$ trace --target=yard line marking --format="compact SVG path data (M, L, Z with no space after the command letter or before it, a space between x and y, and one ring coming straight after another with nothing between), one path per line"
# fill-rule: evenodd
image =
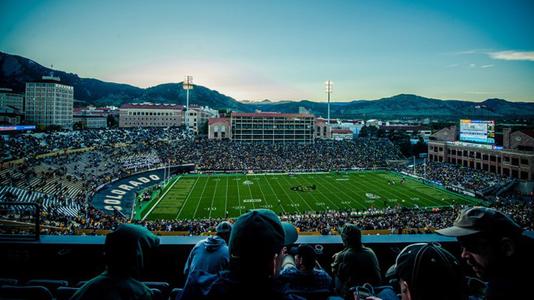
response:
M337 188L332 184L330 182L331 179L321 179L321 180L317 182L321 182L321 185L326 186L324 185L329 185L333 186L331 195L334 195L338 200L339 198L341 204L341 201L344 201L344 199L339 197L335 191L339 191L349 197L346 199L350 199L350 195L349 195L339 188ZM327 197L328 201L334 206L337 208L335 209L339 209L339 207L328 197ZM332 176L328 177L331 178Z
M179 180L181 177L180 175L173 183L158 200L155 205L153 205L149 211L147 213L142 219L143 222L150 214L155 208L156 207L157 207L159 203L164 197L174 186Z
M190 196L194 190L194 188L196 185L199 179L199 177L197 177L195 182L191 188L186 198L182 204L182 205L175 219L179 219L178 218L180 215L190 197Z
M336 209L339 209L339 207L324 194L321 190L322 189L316 189L317 192L322 195L323 199L327 199L325 200L329 202L334 206L336 206ZM317 186L318 182L310 180L308 176L307 178L307 181ZM314 197L317 201L317 198L312 192L312 197ZM315 202L318 203L318 201Z
M228 192L229 182L228 184L229 179L228 178L230 177L226 177L226 183L225 200L225 206L224 215L225 219L227 217L227 213L226 213L228 210Z
M296 192L298 195L302 200L308 207L311 210L309 211L314 211L314 210L310 205L299 192ZM299 179L296 181L300 183L300 178L296 178ZM285 181L289 182L286 178Z
M215 187L213 192L212 199L209 212L208 217L209 218L211 218L211 213L212 215L214 201L215 197L218 184L220 180L215 180L216 184L215 182Z
M279 180L276 181L280 188L284 193L287 197L291 204L290 206L296 208L298 213L300 214L299 204L298 203L294 203L291 197L282 186L279 181ZM286 176L284 175L279 175L282 176Z
M206 177L206 181L201 194L199 199L198 200L196 208L193 215L193 219L195 219L197 212L203 197L205 191L209 181L209 177Z
M303 202L307 204L310 209L310 211L314 211L318 209L313 209L308 201L307 202L305 198L304 200L304 197L298 192L296 192L302 200L303 201L305 201ZM296 182L300 183L301 182L300 179L300 175L297 179L299 180ZM286 180L287 182L287 179Z
M268 184L272 191L274 196L278 202L279 199L277 198L279 198L277 194L273 188L270 182L270 180L267 180ZM283 213L286 213L285 209L281 204L280 207L281 208ZM271 178L274 179L278 180L278 178L276 177ZM274 175L277 176L279 175ZM274 206L273 207L274 209Z
M240 196L239 183L241 180L240 178L236 178L235 182L237 187L237 196L238 200L239 214L240 216L242 213Z

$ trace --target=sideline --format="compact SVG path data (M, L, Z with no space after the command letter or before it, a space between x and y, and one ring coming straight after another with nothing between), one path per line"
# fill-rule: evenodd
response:
M167 190L161 195L157 201L149 210L141 219L141 221L145 221L146 217L151 214L152 211L157 207L159 203L164 197L180 179L183 176L179 176Z

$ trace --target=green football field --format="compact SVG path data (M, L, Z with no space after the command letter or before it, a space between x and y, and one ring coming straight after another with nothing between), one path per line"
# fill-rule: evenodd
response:
M198 219L236 217L251 209L260 208L268 208L278 212L297 213L330 210L364 210L370 207L380 208L387 206L393 207L399 205L410 207L437 207L463 203L474 204L478 203L477 199L450 192L393 172L377 171L368 171L364 172L332 173L319 174L315 173L288 175L186 175L178 177L169 183L160 198L154 199L139 217L151 220L158 219Z

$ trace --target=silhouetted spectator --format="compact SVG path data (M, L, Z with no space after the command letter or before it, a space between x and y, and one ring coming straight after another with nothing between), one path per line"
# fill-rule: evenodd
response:
M278 256L285 245L289 245L296 241L297 237L296 229L291 224L283 223L273 211L265 209L257 209L249 212L239 217L233 226L230 238L229 248L230 254L230 267L228 271L220 272L217 276L202 271L198 271L190 273L184 289L183 299L294 299L274 278L278 271L276 268Z
M486 290L486 299L532 299L534 295L531 287L534 282L531 275L534 265L533 252L534 254L533 240L523 235L524 230L510 218L498 210L482 207L475 207L463 210L454 222L453 227L437 230L439 234L457 237L462 249L461 257L466 260L478 277L488 282Z
M279 274L279 278L283 283L288 283L291 290L303 291L326 290L333 291L333 282L331 277L319 264L316 258L315 249L310 245L300 244L294 253L294 260L290 258L290 262L285 264Z
M337 293L346 297L352 297L349 288L366 283L373 285L379 285L381 281L380 269L378 260L373 250L364 246L361 241L361 231L357 226L350 224L346 224L342 231L342 238L345 249L337 253L333 257L334 261L332 264L332 272L335 278L335 286Z
M215 274L227 268L229 263L229 255L227 243L231 232L232 225L226 221L222 221L216 228L216 236L211 236L197 243L189 255L184 268L184 275L187 275L191 272L202 270L208 273Z
M144 267L145 256L147 255L149 250L153 249L159 245L159 238L154 235L144 227L138 225L128 224L121 224L115 231L110 233L106 236L105 247L105 258L107 267L106 271L84 284L71 299L75 300L90 299L104 300L111 299L121 300L124 299L152 299L152 292L148 287L138 280Z

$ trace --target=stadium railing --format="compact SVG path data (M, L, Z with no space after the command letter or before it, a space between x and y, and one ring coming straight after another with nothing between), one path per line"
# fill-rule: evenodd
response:
M39 240L41 231L40 218L41 205L35 203L19 202L0 202L0 240L11 240L15 239L30 240Z
M0 241L0 257L6 257L0 270L0 278L16 278L22 282L37 278L60 279L76 282L87 280L102 272L105 268L103 252L105 239L105 235L93 236L42 235L40 239L31 241L25 240ZM170 283L170 287L182 287L185 281L183 273L183 268L190 251L197 242L206 237L200 236L160 236L160 246L156 253L147 256L147 268L143 274L142 281L161 281ZM407 244L418 242L438 242L459 255L459 248L454 239L440 236L436 234L413 234L401 235L392 234L388 235L367 235L362 237L364 244L372 248L378 256L383 273L392 265L397 254ZM332 255L343 248L341 237L332 235L328 236L300 235L296 244L304 243L313 245L317 249L322 249L318 259L321 265L328 269L332 261Z

